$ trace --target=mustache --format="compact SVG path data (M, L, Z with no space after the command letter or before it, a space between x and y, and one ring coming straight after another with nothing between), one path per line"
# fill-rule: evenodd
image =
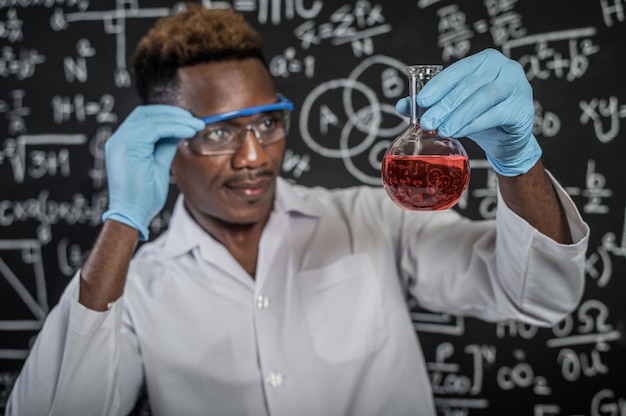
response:
M273 170L267 169L260 170L240 172L233 175L226 181L226 185L236 185L242 183L255 182L265 180L270 180L274 178L275 174Z

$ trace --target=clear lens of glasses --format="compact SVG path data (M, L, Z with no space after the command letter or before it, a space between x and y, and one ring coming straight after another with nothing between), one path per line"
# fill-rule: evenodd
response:
M277 142L285 138L289 131L290 114L290 110L280 110L262 113L252 124L242 125L236 123L236 118L218 122L207 124L205 128L186 142L193 150L202 155L222 155L235 153L241 146L248 131L252 131L255 136L263 146L269 145Z

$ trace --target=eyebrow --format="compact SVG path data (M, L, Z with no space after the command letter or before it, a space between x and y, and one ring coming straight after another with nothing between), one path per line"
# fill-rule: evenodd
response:
M253 114L248 116L237 116L237 117L220 120L208 123L204 123L206 124L205 128L209 127L212 125L221 126L219 125L232 126L236 125L240 126L252 124L256 123L264 119L268 115L275 113L277 113L282 110L269 110L271 111L266 111L258 113ZM252 117L257 116L251 122L241 121L237 119L244 117Z

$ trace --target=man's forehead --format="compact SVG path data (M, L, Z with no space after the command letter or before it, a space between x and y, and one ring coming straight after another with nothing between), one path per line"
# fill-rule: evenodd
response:
M178 104L191 110L194 114L201 115L217 114L249 107L267 104L275 101L275 91L272 79L266 68L260 60L251 58L244 60L232 60L191 66L180 68L177 75L179 90Z

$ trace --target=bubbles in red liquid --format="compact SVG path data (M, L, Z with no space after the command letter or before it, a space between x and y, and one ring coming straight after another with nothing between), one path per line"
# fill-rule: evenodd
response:
M441 210L450 208L457 203L469 182L469 161L467 156L431 155L406 156L392 155L385 155L383 159L382 176L384 186L391 199L402 208L410 210Z

